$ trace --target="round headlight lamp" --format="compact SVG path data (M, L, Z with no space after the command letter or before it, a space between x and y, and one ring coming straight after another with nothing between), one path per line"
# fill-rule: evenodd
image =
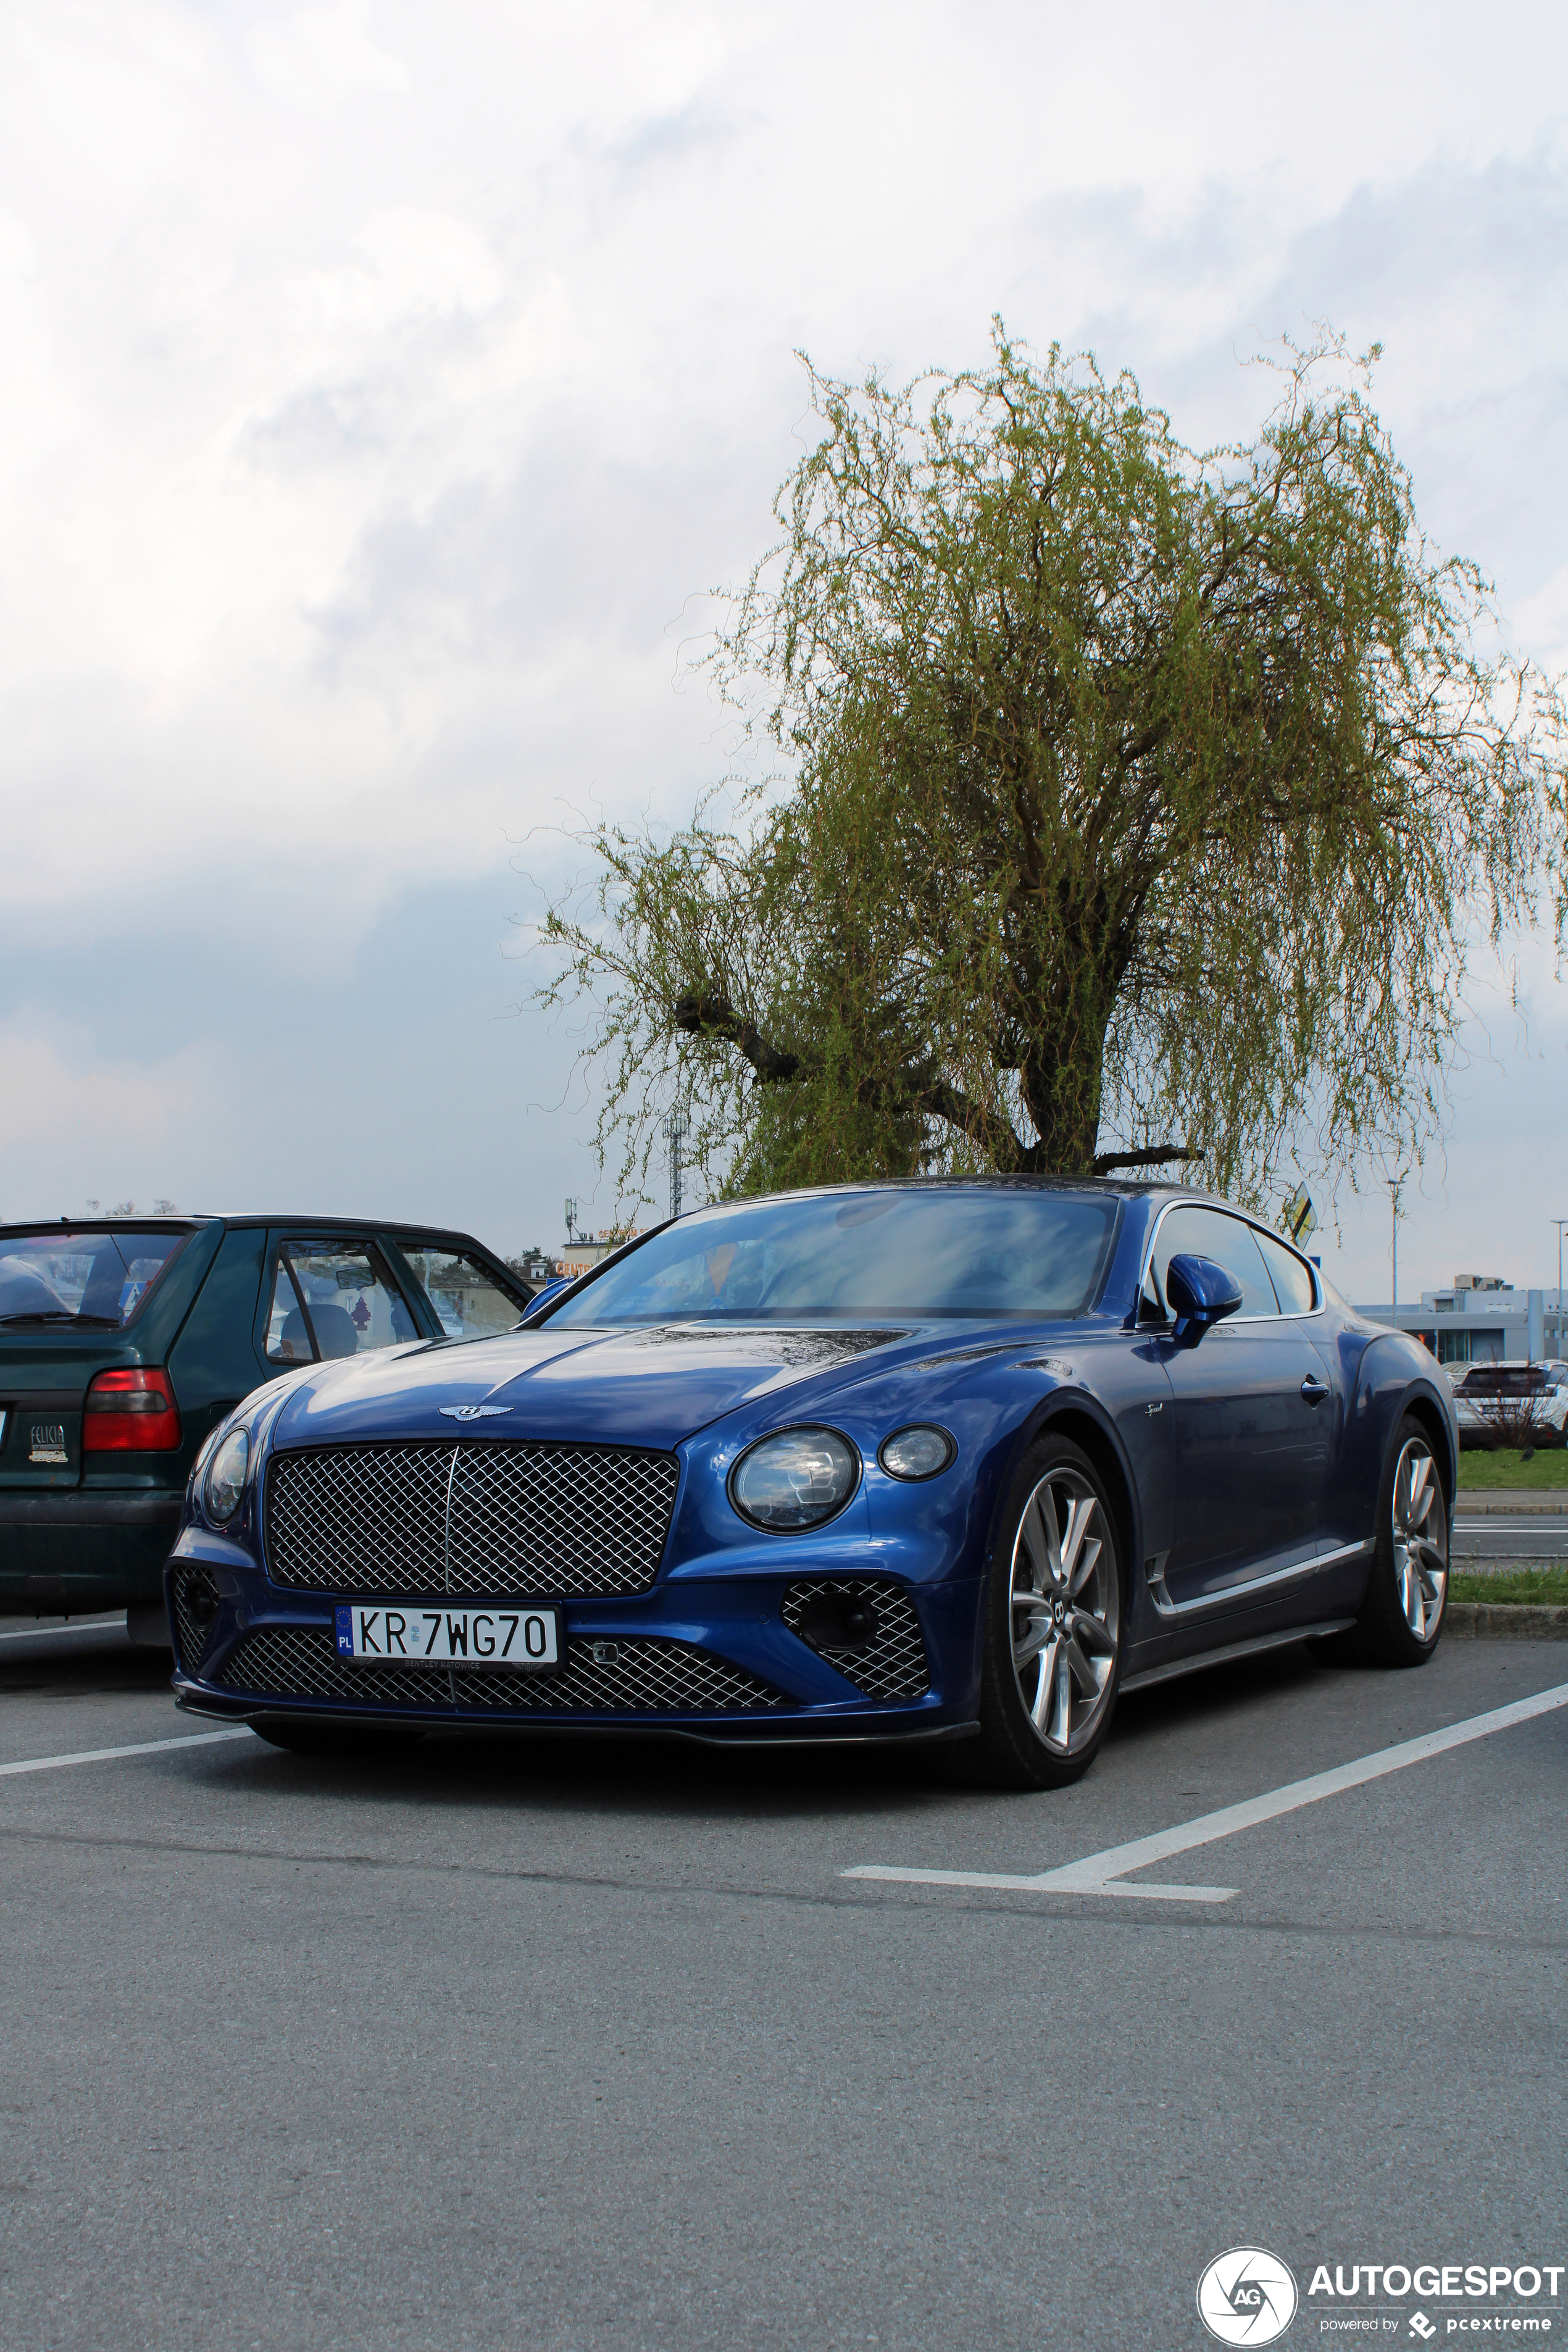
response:
M900 1480L915 1482L931 1478L947 1468L956 1456L956 1445L947 1432L936 1426L921 1424L900 1429L884 1441L879 1451L878 1461L886 1473Z
M243 1496L247 1474L250 1445L248 1431L242 1427L232 1431L215 1452L206 1475L205 1497L208 1513L220 1525L233 1517Z
M733 1507L752 1525L772 1532L791 1532L816 1528L834 1517L851 1497L858 1482L859 1460L855 1449L839 1433L825 1428L808 1427L784 1432L762 1440L741 1457L731 1475L730 1489Z

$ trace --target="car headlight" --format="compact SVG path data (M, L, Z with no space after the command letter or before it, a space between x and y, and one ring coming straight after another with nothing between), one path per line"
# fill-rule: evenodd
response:
M205 1496L209 1515L221 1525L232 1517L243 1496L247 1474L250 1444L248 1431L242 1427L231 1432L216 1452L206 1475Z
M914 1425L900 1430L885 1440L879 1452L878 1459L884 1471L903 1481L920 1481L934 1476L949 1466L956 1455L956 1446L948 1433L934 1425Z
M188 1490L193 1498L199 1496L204 1486L206 1468L218 1438L221 1424L216 1424L203 1440L193 1463L188 1482Z
M731 1475L731 1495L735 1509L753 1525L770 1531L795 1531L817 1527L834 1516L851 1498L858 1480L859 1462L854 1448L834 1431L816 1427L792 1430L763 1439L743 1454Z

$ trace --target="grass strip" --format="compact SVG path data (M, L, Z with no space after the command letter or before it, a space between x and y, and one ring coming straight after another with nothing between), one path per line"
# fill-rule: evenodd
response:
M1502 1605L1568 1605L1568 1567L1539 1570L1520 1570L1498 1574L1450 1573L1448 1597L1457 1601Z
M1568 1491L1568 1449L1554 1445L1543 1451L1536 1451L1530 1461L1524 1461L1519 1449L1468 1450L1460 1452L1458 1482L1459 1492L1509 1489L1520 1491Z

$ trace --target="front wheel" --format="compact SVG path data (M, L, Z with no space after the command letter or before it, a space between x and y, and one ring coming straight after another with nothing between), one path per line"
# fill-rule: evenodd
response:
M1069 1440L1047 1438L1031 1448L1016 1478L985 1588L980 1736L964 1759L971 1772L996 1786L1038 1790L1067 1785L1081 1777L1104 1740L1113 1713L1121 1660L1123 1615L1122 1580L1112 1518L1105 1491L1090 1459Z

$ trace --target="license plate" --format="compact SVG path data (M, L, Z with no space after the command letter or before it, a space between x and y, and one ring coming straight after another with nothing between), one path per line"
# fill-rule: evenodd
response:
M336 1647L340 1657L421 1664L508 1665L543 1670L560 1664L558 1612L552 1608L445 1608L415 1603L400 1606L339 1605L335 1610Z

